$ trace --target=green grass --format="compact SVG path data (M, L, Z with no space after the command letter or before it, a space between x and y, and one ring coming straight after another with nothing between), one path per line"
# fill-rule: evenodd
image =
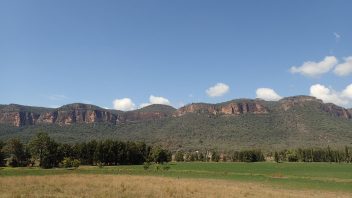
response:
M0 171L0 177L12 176L39 175L76 174L112 174L135 175L143 175L160 176L182 178L194 178L221 179L248 182L257 182L276 187L281 187L293 189L310 189L334 191L343 191L352 192L352 164L320 163L281 163L279 164L266 162L260 163L210 163L194 162L192 163L172 163L169 170L156 170L156 165L151 166L148 170L144 170L142 166L116 166L99 168L92 166L83 166L76 170L56 169L24 168L2 168Z

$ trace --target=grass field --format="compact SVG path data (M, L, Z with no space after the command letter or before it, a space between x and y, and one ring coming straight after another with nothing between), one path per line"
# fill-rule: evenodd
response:
M36 194L36 196L57 195L65 196L65 193L85 197L84 193L89 192L89 188L100 188L89 195L96 197L116 197L116 193L123 197L145 196L156 197L172 196L177 197L218 197L230 196L234 193L241 197L251 196L272 197L288 197L292 196L301 197L317 195L321 197L352 197L352 164L320 163L282 163L278 164L266 162L262 163L178 163L170 164L170 170L157 169L156 165L151 166L148 170L144 170L142 166L128 166L100 167L83 166L76 170L27 168L4 168L0 170L0 194L6 197L14 197L42 192L47 194ZM125 186L126 190L120 193L121 185Z

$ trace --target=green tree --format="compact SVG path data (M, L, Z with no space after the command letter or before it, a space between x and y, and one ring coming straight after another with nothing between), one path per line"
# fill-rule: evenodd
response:
M175 161L178 162L183 162L184 160L184 152L182 151L177 151L175 155Z
M171 152L165 149L163 149L159 146L155 147L153 147L149 156L149 160L154 162L156 163L160 163L162 164L166 162L170 162L171 160Z
M18 139L14 138L7 141L6 145L4 146L2 150L7 158L7 162L9 166L15 167L20 166L25 166L27 165L29 160L29 156L27 152L26 151L24 144Z
M43 168L50 168L54 167L58 165L60 161L58 153L58 144L53 140L49 137L47 133L39 133L29 142L30 149L32 156L38 160L39 160L39 166Z
M0 167L5 165L5 154L2 150L5 144L4 142L0 141Z
M274 160L277 164L278 163L280 162L280 158L278 153L276 150L274 156Z

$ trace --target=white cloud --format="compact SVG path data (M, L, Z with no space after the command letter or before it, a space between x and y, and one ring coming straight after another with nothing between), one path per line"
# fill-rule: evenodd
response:
M170 105L170 101L167 99L163 97L160 97L151 95L149 99L149 102L152 104L157 104Z
M322 100L327 103L333 103L337 105L344 106L348 106L352 104L352 84L351 84L345 88L342 92L335 91L334 89L326 87L326 86L319 84L315 84L310 87L310 95Z
M230 87L227 85L223 83L217 83L217 84L213 86L206 90L207 95L210 97L218 97L222 96L228 92L229 92Z
M118 110L127 111L134 110L136 107L132 100L129 98L124 98L122 99L116 99L113 101L113 105L114 109Z
M333 56L326 56L323 61L317 62L309 61L302 63L304 64L298 67L294 66L290 68L290 72L294 74L297 73L299 73L306 76L312 77L316 77L328 72L338 63L338 60Z
M276 93L273 89L267 88L258 88L256 91L256 98L258 98L268 101L277 101L281 99L282 97Z
M342 96L347 98L351 100L352 100L352 84L348 85L342 92Z
M339 76L346 76L350 74L352 74L352 56L348 56L350 57L344 58L344 61L346 62L337 65L335 69L334 68L334 73Z
M139 107L141 108L154 104L171 105L170 101L166 98L158 96L151 95L149 98L149 103L142 103Z

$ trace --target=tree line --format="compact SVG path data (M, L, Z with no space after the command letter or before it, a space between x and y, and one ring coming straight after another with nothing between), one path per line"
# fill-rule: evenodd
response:
M0 166L22 167L25 166L39 166L43 168L62 167L78 167L80 164L85 165L97 165L101 166L108 165L137 165L150 162L159 163L170 162L172 159L172 152L159 146L152 146L148 145L143 142L133 142L129 141L125 142L116 140L94 140L87 142L73 144L59 143L52 139L45 133L39 133L31 139L28 144L23 144L20 140L15 138L9 140L5 143L0 141ZM351 148L347 147L340 150L329 148L308 148L288 149L272 152L265 154L260 150L246 150L221 153L215 150L184 152L186 151L178 151L174 153L173 160L178 162L189 161L219 162L219 161L242 162L258 162L262 161L291 162L352 162L352 157Z
M183 161L189 162L193 161L214 162L224 161L239 162L256 162L265 161L264 153L260 150L250 150L234 151L226 154L222 153L212 150L213 151L208 151L202 152L198 151L192 152L176 151L174 160L178 162L185 162Z
M352 161L352 157L351 148L347 147L347 146L342 150L336 150L332 149L328 146L327 148L308 148L302 149L302 148L290 150L283 150L278 152L274 152L273 155L274 161L279 162L333 162L338 163L342 162L351 163Z
M19 139L10 139L5 143L0 141L0 166L22 167L25 166L39 166L43 168L61 167L76 167L80 164L87 165L117 165L121 164L126 165L137 165L146 162L162 163L171 161L171 152L159 146L149 146L142 142L126 142L114 140L110 140L98 141L94 140L87 142L73 144L59 143L49 137L47 133L39 133L30 140L28 144L23 144Z

